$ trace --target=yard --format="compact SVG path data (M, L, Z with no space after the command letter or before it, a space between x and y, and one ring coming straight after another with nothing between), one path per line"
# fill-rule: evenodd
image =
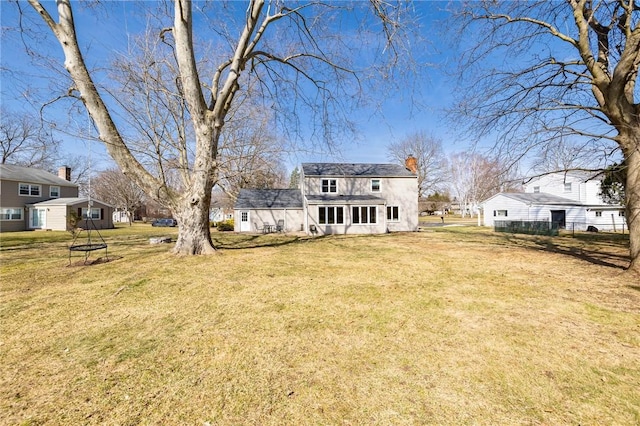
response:
M617 235L582 235L553 238L500 234L470 226L434 228L423 232L364 236L305 237L301 236L212 234L221 252L211 257L175 257L167 253L168 245L148 245L150 237L176 234L177 230L138 225L103 232L112 262L68 267L69 234L53 232L1 234L0 387L0 424L48 424L341 425L493 424L508 425L630 425L640 423L640 283L623 273L629 237Z

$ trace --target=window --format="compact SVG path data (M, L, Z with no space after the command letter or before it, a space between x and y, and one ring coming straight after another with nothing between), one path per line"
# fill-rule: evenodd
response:
M344 214L342 205L338 207L326 206L319 206L319 213L318 215L320 224L344 224Z
M602 211L595 211L595 217L602 217Z
M0 211L0 220L22 220L23 218L22 213L23 215L23 209L21 208L1 208Z
M508 215L508 211L506 210L494 210L493 212L493 216L498 217L507 217Z
M564 192L571 192L572 190L572 185L569 181L569 183L564 183Z
M101 215L101 209L99 208L91 208L91 219L95 219L99 220L102 218ZM82 208L81 213L82 218L85 219L87 218L87 208Z
M381 183L380 179L372 179L371 182L371 191L374 192L380 192L381 190Z
M376 214L377 210L375 206L352 206L352 222L355 224L373 224L377 223Z
M394 222L399 221L399 207L397 206L387 206L387 219L388 221L392 221Z
M51 186L50 189L50 197L56 198L60 197L60 187L58 186Z
M620 217L625 217L625 211L623 210L619 210L618 215Z
M337 183L336 179L323 179L322 182L322 192L325 193L336 193L337 191Z
M540 193L540 187L538 186L534 186L533 188L533 192L536 193Z
M41 186L36 184L19 183L19 195L30 196L40 196L41 192Z
M241 213L241 221L243 222L247 222L248 220L248 212L244 211L242 212Z

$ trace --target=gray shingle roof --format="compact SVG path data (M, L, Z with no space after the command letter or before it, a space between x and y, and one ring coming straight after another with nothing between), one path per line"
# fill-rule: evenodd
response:
M77 184L70 182L44 170L7 164L0 164L0 178L3 180L17 181L27 183L46 184L60 186L75 187L79 186Z
M395 164L379 164L357 163L303 163L302 168L305 176L316 176L339 177L347 176L354 177L414 177L416 176L403 166Z
M567 198L562 197L554 195L543 193L501 193L501 195L526 203L531 204L573 205L584 205L581 202Z
M385 203L385 199L370 195L309 195L306 197L310 204L352 204L356 203L361 204L373 204L377 205Z
M241 189L233 209L255 209L268 208L272 209L277 208L302 209L303 205L301 191L298 189Z

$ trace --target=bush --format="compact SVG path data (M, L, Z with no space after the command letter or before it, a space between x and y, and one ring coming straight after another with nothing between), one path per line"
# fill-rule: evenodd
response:
M235 220L232 219L217 223L217 227L218 231L233 231L234 229L234 221Z

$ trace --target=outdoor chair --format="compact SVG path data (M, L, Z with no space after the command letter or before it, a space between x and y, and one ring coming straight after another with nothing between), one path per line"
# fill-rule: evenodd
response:
M278 220L276 227L276 232L284 232L284 220Z

